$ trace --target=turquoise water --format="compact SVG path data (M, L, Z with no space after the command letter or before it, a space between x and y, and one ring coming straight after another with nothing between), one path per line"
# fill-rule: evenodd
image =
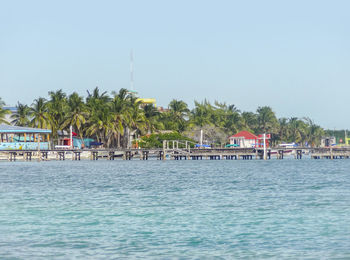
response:
M0 162L0 258L17 259L124 259L146 258L151 259L187 258L204 259L220 258L228 259L350 259L350 160L330 160L236 161L108 161L22 162Z

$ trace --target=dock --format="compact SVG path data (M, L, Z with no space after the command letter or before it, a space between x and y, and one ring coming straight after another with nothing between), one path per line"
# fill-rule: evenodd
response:
M91 160L95 161L100 160L147 160L151 159L164 160L250 160L261 160L265 158L268 160L273 159L283 160L287 156L291 156L299 160L306 157L313 159L350 159L350 147L334 147L312 148L307 147L293 148L272 148L266 149L266 157L264 157L264 150L261 148L204 148L179 148L175 146L171 148L166 147L150 149L85 149L71 149L31 150L0 150L0 160L17 161L44 161L55 160L59 161L70 160L76 161L85 160Z

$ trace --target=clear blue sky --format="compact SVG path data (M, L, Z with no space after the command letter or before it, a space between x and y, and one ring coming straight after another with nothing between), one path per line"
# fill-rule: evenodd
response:
M310 116L315 122L326 128L350 128L349 111L350 87L350 1L295 0L291 1L270 0L242 1L182 1L149 0L131 1L25 1L18 1L2 1L0 8L0 96L7 104L15 105L18 101L29 104L39 96L47 97L47 91L61 88L68 93L75 91L85 96L87 90L99 86L102 90L111 91L129 87L129 62L130 50L134 49L135 87L141 97L152 97L157 99L158 105L165 106L174 98L184 100L193 108L193 100L217 100L233 104L243 111L255 111L258 106L270 105L279 117Z

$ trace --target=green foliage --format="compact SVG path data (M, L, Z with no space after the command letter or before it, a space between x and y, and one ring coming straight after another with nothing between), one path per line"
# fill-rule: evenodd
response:
M45 98L40 97L36 99L35 99L31 107L30 106L29 118L31 118L31 120L29 124L29 126L33 127L42 128L46 128L50 127L50 116L48 112L48 104Z
M12 119L11 123L17 126L27 126L30 122L29 118L30 114L30 107L19 102L18 103L16 107L17 108L17 112L11 115L11 119Z
M85 99L74 92L68 95L61 90L50 91L47 99L40 97L34 100L31 106L27 106L20 103L17 106L18 112L11 117L14 124L42 128L51 128L54 134L59 130L69 130L71 125L79 137L90 137L104 143L106 147L131 147L130 139L142 136L140 144L143 147L162 147L164 140L185 140L199 142L199 132L203 131L204 143L209 144L222 145L228 142L228 137L242 130L246 130L255 134L270 133L272 137L272 144L275 145L282 142L296 142L302 144L306 142L314 146L319 145L321 137L325 134L323 129L308 118L277 118L275 113L270 106L258 107L255 112L240 111L235 105L223 103L216 101L212 104L207 100L200 102L194 100L194 107L191 111L184 101L175 99L170 102L167 109L159 110L152 105L143 104L131 93L125 89L121 89L117 92L112 92L111 96L106 92L101 91L97 86L91 92L87 91L87 95ZM2 109L3 103L0 98L0 122L5 122L4 117L9 111ZM161 130L170 130L174 133L160 134L152 134ZM336 136L339 142L340 137Z
M169 110L161 114L159 119L162 121L163 127L165 129L169 130L180 131L181 132L185 130L188 124L186 120L190 111L188 108L187 104L183 101L181 101L173 99L169 104L168 109L169 107Z
M8 114L10 114L10 111L5 109L3 109L4 104L5 106L5 101L4 103L0 97L0 123L8 124L9 123L5 120L5 116Z

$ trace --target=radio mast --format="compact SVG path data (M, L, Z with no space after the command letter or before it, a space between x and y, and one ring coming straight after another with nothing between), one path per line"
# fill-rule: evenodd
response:
M133 76L134 72L133 57L133 50L131 50L130 55L130 91L132 91L133 93L134 89L134 74Z

